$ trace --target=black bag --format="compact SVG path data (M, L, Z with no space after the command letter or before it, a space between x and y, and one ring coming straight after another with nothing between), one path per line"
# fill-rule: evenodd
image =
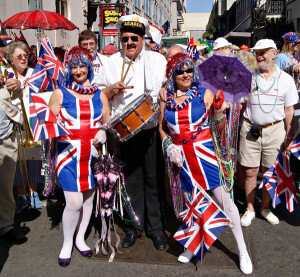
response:
M252 135L255 139L259 138L260 134L261 136L262 127L261 125L257 123L253 123L251 127L251 131L250 129Z

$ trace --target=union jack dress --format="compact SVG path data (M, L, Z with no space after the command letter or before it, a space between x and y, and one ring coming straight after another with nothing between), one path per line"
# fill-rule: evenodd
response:
M58 180L64 191L80 192L92 189L95 185L91 167L91 161L93 157L98 157L98 153L92 142L101 125L102 119L102 102L100 98L100 90L97 90L91 100L81 100L72 95L65 87L59 87L63 94L63 100L62 107L59 114L59 117L70 133L67 137L65 136L60 137L58 143L58 153L56 170L58 175Z
M185 107L176 104L174 98L172 101L176 108L176 110L168 108L168 105L165 106L165 119L172 138L174 143L181 149L181 153L183 157L183 166L204 190L209 190L218 187L220 183L218 166L216 157L214 153L214 149L209 127L208 112L205 108L204 98L205 88L199 88L197 93ZM182 168L180 172L181 187L183 191L193 192L194 182Z

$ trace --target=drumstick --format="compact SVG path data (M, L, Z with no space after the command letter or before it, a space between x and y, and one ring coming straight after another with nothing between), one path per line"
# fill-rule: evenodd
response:
M124 54L122 67L121 78L121 82L122 82L124 70L126 56L127 48L127 42L125 45Z
M133 61L134 56L135 56L136 51L136 47L135 50L129 64L124 76L123 75L123 79L121 79L121 82L124 82L125 79L131 65Z
M133 86L129 86L125 87L117 86L118 87L114 87L114 89L122 90L123 89L132 89L135 87Z

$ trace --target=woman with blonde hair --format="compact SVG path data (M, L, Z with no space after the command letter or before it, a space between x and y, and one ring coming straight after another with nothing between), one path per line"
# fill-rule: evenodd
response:
M284 43L281 53L277 55L275 59L275 63L279 66L280 69L286 72L291 75L294 79L297 87L299 90L300 86L300 66L299 62L295 58L295 54L299 52L300 37L295 34L297 33L293 32L288 32L290 33L287 33L282 36Z

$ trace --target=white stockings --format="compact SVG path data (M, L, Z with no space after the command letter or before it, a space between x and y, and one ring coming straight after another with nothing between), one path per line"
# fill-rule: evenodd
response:
M223 210L233 223L233 226L231 223L230 227L235 238L237 245L238 250L240 254L247 252L247 250L243 235L241 226L240 222L240 218L238 210L234 202L230 197L229 193L226 192L222 186L220 186L212 190L215 202L219 205L219 207ZM184 197L186 202L187 201L189 197L189 193L187 192L183 192Z
M232 221L233 225L231 223L230 227L235 238L239 252L239 253L243 253L247 252L246 244L245 243L241 226L240 221L240 216L237 207L234 202L230 197L229 193L228 193L224 190L223 186L219 186L212 191L215 201L230 219Z
M76 245L80 251L88 250L90 249L85 243L84 236L89 223L93 207L94 189L82 192L74 192L64 191L65 201L66 199L66 205L64 210L62 219L63 227L63 235L64 239L63 246L60 253L59 258L70 258L73 246L73 239L76 228L78 229L76 239L75 241Z

